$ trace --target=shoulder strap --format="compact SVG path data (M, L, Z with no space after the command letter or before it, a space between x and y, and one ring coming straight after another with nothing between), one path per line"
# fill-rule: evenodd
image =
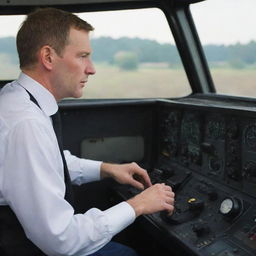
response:
M29 91L24 88L29 95L30 96L30 100L33 102L41 109L41 108L37 101L34 97Z
M61 126L60 115L58 111L57 113L52 116L54 129L57 139L61 155L63 163L64 171L64 180L66 189L65 194L65 200L68 201L74 208L74 201L72 187L71 181L67 165L65 157L63 152L62 139L61 130ZM30 97L30 100L33 102L41 109L41 108L37 101L34 97L29 91L24 88L26 90ZM56 121L56 118L58 118L58 121Z

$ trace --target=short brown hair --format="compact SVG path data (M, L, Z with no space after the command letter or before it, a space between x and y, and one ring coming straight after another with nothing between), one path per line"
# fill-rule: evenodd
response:
M55 51L60 56L64 48L68 43L68 39L70 28L74 28L80 30L84 30L88 32L95 29L88 23L77 16L71 13L61 10L53 8L41 8L29 14L19 30L16 38L16 42L20 63L20 68L29 67L33 66L37 61L37 53L40 48L45 45L50 45Z

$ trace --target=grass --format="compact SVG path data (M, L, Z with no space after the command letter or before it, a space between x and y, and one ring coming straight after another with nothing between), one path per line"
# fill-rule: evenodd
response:
M122 71L117 67L104 64L96 64L97 74L90 77L85 89L84 90L83 98L152 98L159 97L164 98L185 96L191 93L191 90L185 73L183 69L171 69L165 66L153 65L152 63L149 65L144 65L135 71ZM216 89L218 93L242 96L256 97L256 67L244 69L232 69L227 67L223 68L212 68L211 72ZM0 65L0 74L1 80L17 78L19 72L17 66L12 65L4 56L0 56L3 60Z
M240 70L232 69L213 69L212 71L212 75L216 89L216 91L220 93L234 95L243 96L256 97L256 68L254 69L238 69Z
M97 74L90 77L87 86L84 91L84 98L139 98L144 97L148 98L155 97L168 97L185 96L191 92L185 73L182 69L178 70L173 70L166 68L161 69L141 68L135 71L122 71L118 68L113 66L100 65L96 65Z
M97 74L89 78L89 82L84 92L84 98L119 98L162 97L178 97L188 95L191 91L186 75L183 69L159 68L157 65L156 68L143 66L136 71L120 71L117 67L105 65L96 65ZM211 72L216 89L218 93L242 96L256 97L256 68L244 69L218 68L212 68Z

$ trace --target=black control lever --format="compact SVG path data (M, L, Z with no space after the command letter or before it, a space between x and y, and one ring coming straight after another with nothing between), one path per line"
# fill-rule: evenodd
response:
M185 176L180 179L174 180L176 179L170 178L165 181L166 184L172 187L172 189L175 193L179 190L183 188L181 187L184 187L186 183L190 180L191 176L191 172L189 171L187 171Z
M215 153L215 147L211 144L207 142L203 142L202 144L201 142L201 150L205 153L212 155Z

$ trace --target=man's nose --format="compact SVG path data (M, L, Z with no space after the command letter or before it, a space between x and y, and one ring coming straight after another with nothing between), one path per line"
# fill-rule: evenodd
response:
M92 61L90 60L89 59L88 66L86 68L85 73L87 73L89 75L94 75L96 72L96 70L94 66Z

